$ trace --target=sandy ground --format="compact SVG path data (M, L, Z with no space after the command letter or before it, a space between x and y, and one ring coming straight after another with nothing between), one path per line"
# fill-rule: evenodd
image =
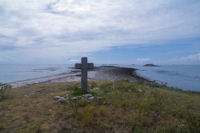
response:
M134 82L141 78L135 74L135 69L131 68L127 68L111 67L98 67L93 70L88 71L88 80L113 80L111 81L120 80L128 80L132 82ZM14 88L31 85L36 84L46 83L59 82L67 82L80 81L81 79L81 72L77 71L76 71L74 72L73 72L62 74L45 77L37 78L26 80L14 82L8 83L10 85Z

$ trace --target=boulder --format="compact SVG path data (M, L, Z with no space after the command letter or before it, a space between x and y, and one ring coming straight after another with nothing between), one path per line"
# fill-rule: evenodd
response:
M61 103L65 103L66 101L66 99L62 97L59 99L58 98L58 102Z
M85 94L82 96L87 97L92 97L94 95L90 94Z
M92 100L94 99L94 96L92 96L87 99Z
M66 100L64 97L59 96L55 96L56 100L57 98L59 103L63 103L67 101Z

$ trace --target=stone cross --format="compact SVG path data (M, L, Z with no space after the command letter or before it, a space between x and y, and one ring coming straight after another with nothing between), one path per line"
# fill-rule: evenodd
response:
M82 57L81 60L81 64L79 63L75 64L75 68L77 69L81 69L81 87L84 93L87 93L87 86L88 88L87 81L87 73L88 69L93 69L94 68L94 64L92 63L87 63L87 57Z

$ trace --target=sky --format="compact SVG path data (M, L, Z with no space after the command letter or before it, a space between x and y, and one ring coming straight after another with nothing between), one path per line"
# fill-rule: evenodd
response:
M200 64L200 0L0 0L0 64L62 64L80 62L80 57L87 56L91 62L102 64L143 64L147 63L164 64Z

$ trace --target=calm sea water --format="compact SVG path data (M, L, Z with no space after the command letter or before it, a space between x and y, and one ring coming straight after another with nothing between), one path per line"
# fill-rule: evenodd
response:
M73 65L70 65L36 65L8 65L0 64L0 82L6 83L11 82L18 81L35 78L47 76L63 73L69 72L70 70L70 68L69 67Z
M151 80L155 80L167 83L168 86L176 87L181 89L186 90L200 91L200 65L174 65L155 67L146 67L134 65L135 66L127 65L125 66L140 69L136 72L140 75ZM72 70L68 67L70 67L73 65L68 65L64 64L66 65L0 65L0 82L6 83L11 82L24 80L28 79L41 77L53 75L63 73L69 72Z
M155 80L167 83L168 86L176 87L185 90L200 91L200 65L165 65L167 66L153 67L149 67L135 66L131 66L139 69L137 72L138 74L151 80Z

